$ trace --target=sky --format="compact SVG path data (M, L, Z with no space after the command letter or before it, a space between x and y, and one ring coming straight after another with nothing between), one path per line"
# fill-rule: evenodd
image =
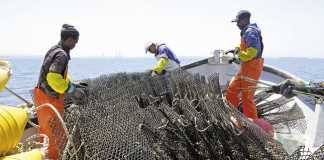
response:
M239 31L235 23L230 22L236 15L238 11L243 9L248 10L252 13L251 21L257 23L261 29L265 46L264 57L305 57L324 58L324 0L51 0L0 0L0 7L0 55L43 56L49 48L57 43L60 37L60 31L62 24L67 23L74 25L80 32L80 38L76 48L71 51L72 57L84 57L103 56L112 57L116 56L131 57L145 57L144 46L149 41L165 42L178 56L210 56L213 50L218 49L226 50L237 46L240 40Z

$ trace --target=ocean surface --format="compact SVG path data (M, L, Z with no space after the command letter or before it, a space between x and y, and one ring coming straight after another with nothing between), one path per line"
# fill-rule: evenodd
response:
M73 58L69 64L69 74L73 81L88 78L93 78L103 74L108 74L120 72L140 72L148 70L154 66L155 62L155 58ZM41 65L42 63L43 57L6 57L0 56L0 59L10 61L12 68L13 74L7 86L9 88L28 100L31 100L30 90L33 89L37 82ZM287 71L307 81L324 81L324 59L289 58L265 58L265 63ZM5 91L0 94L0 104L13 105L24 103L6 91ZM202 57L180 57L183 65L203 59Z

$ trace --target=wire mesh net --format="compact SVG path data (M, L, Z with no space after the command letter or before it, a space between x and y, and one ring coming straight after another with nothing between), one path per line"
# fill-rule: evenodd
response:
M190 74L184 71L176 71L167 75L152 77L147 73L121 73L101 76L97 78L84 80L89 86L89 97L86 104L78 106L72 105L65 110L65 120L68 126L72 142L67 144L63 153L62 159L170 159L228 159L277 159L302 158L299 151L290 155L283 149L282 145L249 120L240 112L229 107L224 100L219 82L219 78L217 74L207 77ZM258 111L265 117L274 124L280 124L276 119L276 115L267 114L267 108L273 106L270 104L259 105ZM323 151L321 150L305 158L323 156ZM294 112L290 115L295 114L296 110L280 110L276 112ZM260 97L256 96L256 101L261 101ZM278 104L279 108L283 105Z
M278 133L284 133L289 134L293 128L301 134L305 133L307 124L304 118L306 118L305 117L302 111L298 105L292 100L294 99L286 99L286 98L281 96L281 97L272 98L271 101L266 101L265 103L265 100L273 95L272 93L262 92L258 92L260 93L256 94L255 99L258 115L259 117L264 119L272 125Z

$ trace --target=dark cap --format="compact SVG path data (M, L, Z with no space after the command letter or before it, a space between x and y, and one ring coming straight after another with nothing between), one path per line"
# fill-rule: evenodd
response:
M69 38L67 37L72 37L74 39L78 39L80 34L79 35L79 31L73 26L68 24L63 24L61 31L61 38L64 39Z
M236 18L231 21L234 22L238 22L238 21L243 19L246 18L250 18L251 17L251 13L249 11L245 10L241 10L241 12L240 10L236 16Z

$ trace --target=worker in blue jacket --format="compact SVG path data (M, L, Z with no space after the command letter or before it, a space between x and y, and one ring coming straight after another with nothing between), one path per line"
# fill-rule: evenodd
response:
M166 44L162 43L160 44L152 42L148 42L145 48L146 53L149 52L153 54L157 60L157 63L153 69L152 75L160 75L165 73L166 72L174 70L180 68L180 62L178 58L176 56Z
M261 31L255 23L250 23L251 13L246 10L242 10L238 12L236 18L231 22L236 22L236 24L241 31L240 33L241 41L240 46L235 49L238 59L233 62L238 61L240 62L240 70L234 78L230 83L226 93L226 100L230 103L232 107L237 108L240 106L240 95L242 95L243 112L246 117L253 119L258 119L256 107L254 101L254 96L255 90L251 88L255 88L256 84L244 80L244 78L249 78L257 81L260 77L263 69L263 60L262 56L263 50L263 44L262 40ZM250 88L251 89L250 90L242 92L241 89L246 89Z
M156 58L157 62L153 69L151 73L152 76L162 76L163 80L162 82L165 89L165 93L161 93L166 96L166 99L169 105L172 106L172 93L169 80L168 78L169 72L178 69L180 69L180 62L178 58L176 56L166 44L160 43L162 44L152 42L148 42L146 46L145 47L145 53L149 52L153 54L154 54L155 58Z

